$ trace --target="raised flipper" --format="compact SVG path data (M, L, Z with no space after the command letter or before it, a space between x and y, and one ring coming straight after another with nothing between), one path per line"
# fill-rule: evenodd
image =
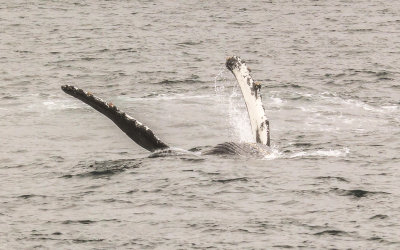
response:
M139 145L144 148L152 152L154 151L168 148L169 146L164 143L157 137L154 134L148 127L137 121L137 120L121 111L115 106L111 103L108 103L97 97L88 92L86 92L81 89L69 85L65 85L61 87L64 92L82 101L95 109L106 116L110 119L124 132L134 141Z
M252 129L253 136L255 136L256 142L269 146L270 146L270 137L269 122L266 117L262 101L261 92L260 94L261 85L253 80L245 63L238 56L234 56L227 59L226 63L226 67L233 73L240 87L246 104L251 125Z

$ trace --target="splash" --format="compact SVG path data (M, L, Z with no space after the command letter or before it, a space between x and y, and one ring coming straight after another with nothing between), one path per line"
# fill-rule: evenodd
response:
M221 68L214 81L215 92L219 102L228 112L227 123L229 123L229 133L232 138L240 142L247 142L254 143L255 141L252 135L251 131L250 122L247 111L245 103L242 95L235 81L228 81L226 74L228 72L225 68Z
M240 91L236 85L232 90L232 91L229 97L229 117L230 129L232 127L231 136L237 136L240 142L249 142L256 143L252 135L251 130L250 122L246 108L245 103L242 96L238 91Z

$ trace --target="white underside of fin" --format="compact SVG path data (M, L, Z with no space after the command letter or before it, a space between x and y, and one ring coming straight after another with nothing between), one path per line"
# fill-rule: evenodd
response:
M247 108L252 130L252 133L254 137L256 142L266 145L270 145L269 127L269 123L265 115L262 99L260 91L261 85L255 82L254 82L246 65L239 57L234 56L228 59L226 63L227 68L233 73L239 85L245 101Z

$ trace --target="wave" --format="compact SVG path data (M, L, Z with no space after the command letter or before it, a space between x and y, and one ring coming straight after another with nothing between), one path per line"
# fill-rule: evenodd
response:
M73 173L61 176L63 178L67 178L67 179L75 177L80 177L87 178L85 177L98 178L107 178L113 175L118 174L125 171L129 169L133 169L138 168L142 165L142 161L135 159L122 159L120 160L115 160L97 161L93 163L80 162L76 167L77 170Z
M351 98L345 98L341 97L336 93L326 92L325 92L310 94L312 93L306 93L296 92L296 95L293 97L287 98L287 100L294 101L298 100L307 101L312 101L312 104L308 104L305 106L299 106L300 109L305 112L310 112L314 113L330 111L331 112L339 112L344 109L347 110L350 108L356 109L360 109L371 112L380 113L396 112L396 111L400 110L400 106L398 103L372 104L366 102L362 100L357 99L357 97ZM274 96L275 97L271 97L272 100L271 105L279 105L286 101L284 100L281 102L278 97ZM278 100L274 100L274 98L278 98ZM334 108L333 105L337 105Z
M126 101L129 102L134 102L154 100L176 100L195 99L211 99L215 97L211 95L197 95L177 94L170 95L153 93L142 97L135 97L119 96L115 99Z
M90 109L87 105L81 103L74 100L62 99L53 99L44 101L41 102L33 103L27 106L27 110L52 110L50 111L56 110L60 110L83 109ZM188 100L199 99L201 100L206 99L211 99L215 97L211 95L194 95L176 94L174 95L156 94L146 96L142 97L133 97L119 96L115 98L106 98L109 99L115 99L120 100L126 102L141 102L145 101L172 100L183 100L190 99Z
M335 93L324 92L319 95L320 99L325 100L330 103L337 104L342 104L356 108L360 108L366 110L364 111L380 112L378 113L387 112L391 112L399 110L399 105L396 104L376 105L369 104L361 100L353 99L347 98L349 99L342 98L340 97Z

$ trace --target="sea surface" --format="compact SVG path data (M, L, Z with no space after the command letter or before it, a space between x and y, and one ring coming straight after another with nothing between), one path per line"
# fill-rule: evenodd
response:
M400 249L400 4L396 1L349 0L335 1L288 0L270 1L138 1L2 0L0 8L0 249L280 249L284 248L325 249ZM178 152L196 147L205 147L228 141L253 142L246 109L233 75L225 67L226 57L240 55L251 69L253 78L262 83L263 101L271 127L272 153L264 158L204 156L199 153L151 154L133 142L108 119L91 108L61 91L62 84L75 85L109 101L148 126L165 142Z

